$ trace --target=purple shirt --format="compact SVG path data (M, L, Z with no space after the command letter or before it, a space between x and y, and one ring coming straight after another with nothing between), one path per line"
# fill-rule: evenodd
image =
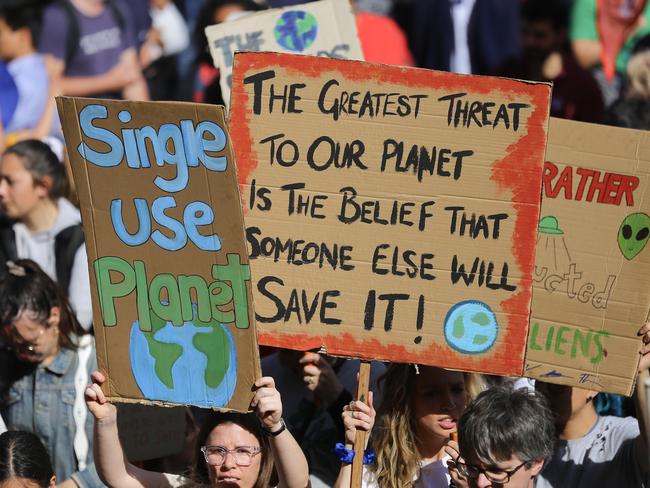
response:
M100 15L94 16L88 16L74 8L75 15L79 26L79 43L72 58L64 71L65 76L93 76L106 73L118 63L121 55L124 51L136 46L134 28L129 9L121 0L112 0L122 14L123 28L110 7L105 7ZM65 61L67 53L68 37L70 32L68 16L62 7L54 3L48 6L44 12L39 51L44 54L48 54Z

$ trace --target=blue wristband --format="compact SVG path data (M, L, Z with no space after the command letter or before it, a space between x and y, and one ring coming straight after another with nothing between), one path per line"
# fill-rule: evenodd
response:
M376 455L374 451L370 448L369 448L364 451L364 455L363 464L366 465L372 464L374 463L376 459Z
M336 443L332 451L342 463L352 463L354 458L355 454L354 450L347 449L343 443Z
M339 460L344 463L352 463L354 459L355 455L354 450L345 448L345 445L342 443L337 443L333 449L332 448L332 453L336 455ZM364 451L363 464L366 465L374 463L376 459L376 455L372 449L369 448Z

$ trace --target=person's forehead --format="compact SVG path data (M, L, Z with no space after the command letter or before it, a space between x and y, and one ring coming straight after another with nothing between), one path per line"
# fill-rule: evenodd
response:
M507 471L517 467L522 464L523 461L515 454L511 454L510 458L506 460L496 461L492 463L485 464L481 463L481 467L488 470L501 471Z
M42 325L37 319L37 315L32 311L28 310L24 310L19 313L15 319L14 318L13 324L16 328L25 329L34 329L38 328Z
M0 482L0 488L39 488L39 484L34 480L29 479L25 478L13 478Z
M464 383L464 376L462 372L446 370L444 369L432 367L422 367L420 370L420 374L416 375L416 383L419 387L426 386L441 386L462 383Z
M13 153L9 153L2 156L0 163L0 173L3 175L15 175L21 173L29 173L25 168L23 163L22 158Z
M230 448L244 446L259 447L260 445L259 440L249 431L236 423L226 422L227 423L222 423L213 428L208 437L206 444L209 445L221 445Z

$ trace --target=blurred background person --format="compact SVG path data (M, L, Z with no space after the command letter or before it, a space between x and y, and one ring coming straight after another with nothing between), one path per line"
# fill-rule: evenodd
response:
M499 75L513 78L536 81L553 81L551 108L551 116L593 123L601 122L604 108L601 93L597 83L590 73L579 66L571 52L568 40L569 7L564 0L525 0L521 10L522 52L518 58L510 59L497 71Z
M175 4L170 0L151 0L150 12L152 25L148 33L147 38L140 51L140 58L148 85L151 100L173 100L178 98L178 88L180 81L180 76L177 56L189 46L189 34L186 22Z
M7 149L0 160L0 206L7 220L0 225L0 275L6 272L6 261L26 258L34 260L53 279L58 283L69 298L78 320L86 330L90 329L92 321L92 311L89 272L84 237L79 210L64 197L67 187L67 181L63 165L47 144L36 140L25 140Z
M59 81L62 94L72 96L88 96L102 98L122 98L132 100L145 100L149 99L146 82L143 77L137 55L137 38L131 10L122 0L62 0L48 5L44 12L39 51L46 56L52 67L53 76Z
M592 70L600 86L605 106L609 106L619 95L623 85L627 65L632 50L637 41L650 33L650 3L643 0L611 0L600 2L596 0L573 0L570 35L575 58L583 68Z
M520 52L519 1L485 0L413 0L396 2L394 13L407 36L417 66L425 68L461 73L490 74L508 58L516 57Z
M58 90L49 74L44 57L36 51L40 35L42 6L35 0L13 0L9 2L0 2L0 59L7 63L7 69L17 88L17 104L11 117L7 118L3 117L3 126L5 134L4 147L24 139L44 137L51 134L60 136L60 130L52 97L58 94Z

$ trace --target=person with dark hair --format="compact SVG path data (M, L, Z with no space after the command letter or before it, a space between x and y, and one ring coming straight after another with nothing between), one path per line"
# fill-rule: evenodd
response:
M46 449L38 437L32 433L23 431L8 431L0 435L0 486L11 486L47 488L54 488L56 484L56 478Z
M451 449L447 449L453 460L448 463L453 479L460 485L469 482L469 486L484 487L493 486L513 488L532 488L547 459L551 457L555 440L555 432L552 414L544 398L525 389L515 389L505 386L495 386L481 393L467 408L459 420L458 432L459 436L460 457Z
M553 81L551 116L587 122L601 122L603 113L603 104L602 97L598 84L589 72L579 66L569 48L568 41L569 7L565 0L525 0L522 5L521 18L521 35L523 52L520 57L510 59L496 71L499 75L534 81Z
M272 377L259 378L254 385L255 392L251 405L255 413L249 414L214 412L205 420L197 437L194 451L194 464L189 477L149 471L138 468L127 461L120 445L117 423L116 407L107 401L100 387L106 380L102 373L96 372L92 374L93 383L86 388L86 404L96 419L95 430L95 446L96 460L99 473L107 485L123 488L210 487L267 488L274 485L280 488L306 488L309 484L308 466L304 455L282 419L282 403ZM271 482L274 468L277 476L277 482Z
M5 135L5 145L10 145L18 140L44 137L58 130L59 126L54 109L52 97L58 94L50 79L43 56L37 53L36 48L40 33L42 8L36 0L24 0L20 1L0 3L0 59L7 63L7 68L15 83L18 91L18 102L10 120L1 120Z
M193 33L192 42L197 55L196 63L200 82L202 87L201 92L194 97L197 102L217 104L224 104L220 86L219 70L215 68L208 47L205 30L208 26L225 22L242 16L248 13L262 10L264 8L252 0L206 0L198 16L198 21Z
M11 223L0 226L0 275L7 271L4 262L20 258L33 259L66 292L79 321L86 330L90 328L92 317L89 277L83 231L79 211L63 196L68 188L64 167L46 143L35 140L25 140L7 149L0 160L0 206Z
M93 419L84 407L84 390L91 372L97 367L93 337L85 334L60 287L31 260L18 260L7 264L7 272L0 280L0 338L5 346L0 352L0 411L10 430L26 430L34 433L46 441L57 476L64 481L63 486L95 487L102 486L94 468L92 452L92 437Z

